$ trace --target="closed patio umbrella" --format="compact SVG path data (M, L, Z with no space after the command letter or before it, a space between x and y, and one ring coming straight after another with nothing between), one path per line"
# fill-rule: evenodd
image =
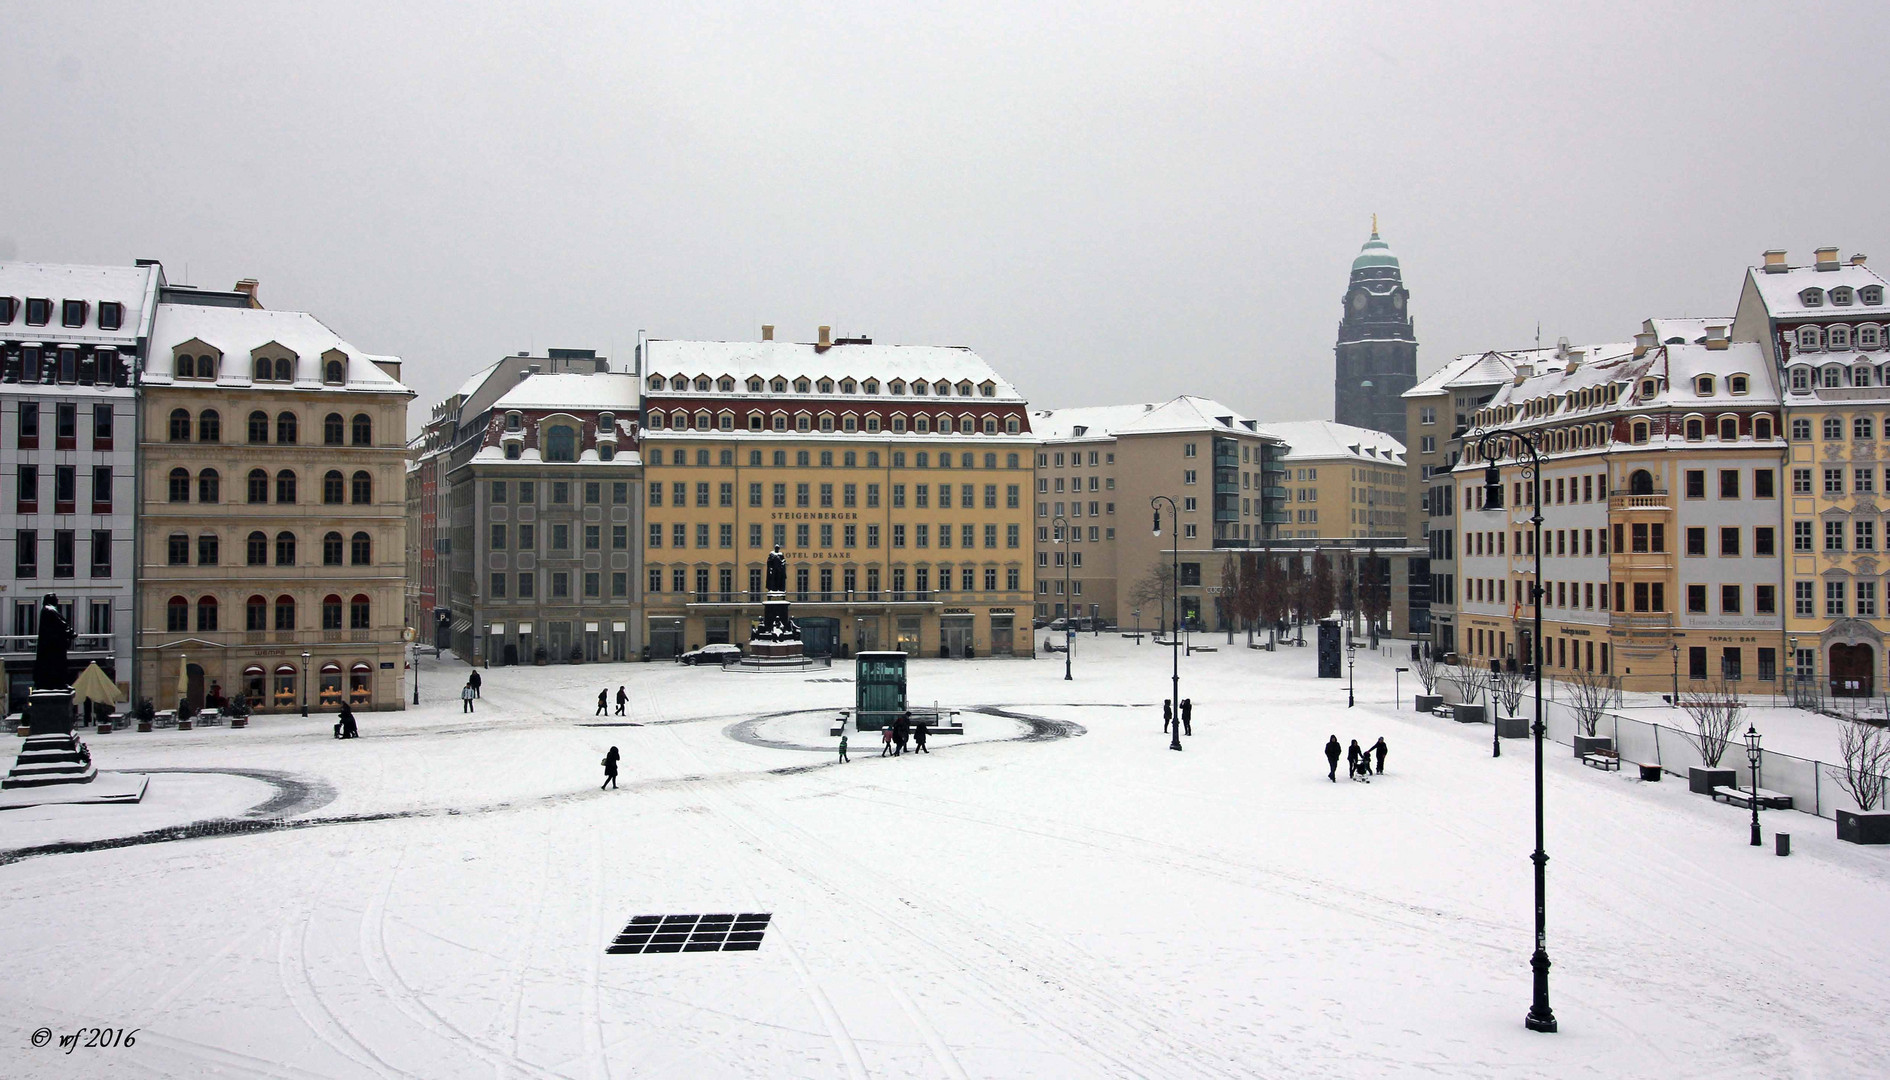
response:
M73 690L75 701L82 702L93 701L108 705L124 700L117 685L95 661L87 666L74 683Z

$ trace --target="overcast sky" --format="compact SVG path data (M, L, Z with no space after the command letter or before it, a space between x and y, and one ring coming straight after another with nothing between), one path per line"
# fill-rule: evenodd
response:
M1890 4L1229 5L957 4L942 12L889 5L530 4L496 15L491 4L85 4L0 2L0 258L113 263L157 257L173 280L218 288L256 276L265 305L312 310L363 350L401 354L421 413L478 366L514 350L588 346L628 361L636 335L754 339L764 321L803 341L822 323L884 342L971 345L1042 408L1208 394L1261 419L1330 418L1334 336L1349 266L1376 212L1412 289L1421 374L1460 352L1543 341L1623 340L1649 315L1730 315L1744 268L1774 245L1802 263L1820 243L1889 256L1885 66L1875 52L1890 30Z

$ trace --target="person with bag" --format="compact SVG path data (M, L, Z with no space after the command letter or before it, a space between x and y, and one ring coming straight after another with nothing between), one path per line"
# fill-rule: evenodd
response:
M617 788L618 766L620 756L618 748L612 745L602 760L605 776L604 782L600 789Z

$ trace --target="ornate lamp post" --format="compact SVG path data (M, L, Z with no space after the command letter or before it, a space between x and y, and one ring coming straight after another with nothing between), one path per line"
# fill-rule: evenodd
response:
M1500 666L1502 661L1496 658L1492 658L1489 663L1490 668L1492 693L1490 702L1493 733L1493 757L1501 757L1501 740L1497 713L1495 707L1494 693L1501 678Z
M1672 658L1672 666L1673 692L1672 705L1677 709L1680 705L1677 680L1679 647L1675 641L1671 646Z
M305 651L301 654L304 662L300 678L301 700L301 716L305 718L309 715L307 698L310 669L310 653Z
M418 706L420 702L418 655L418 635L415 627L408 627L404 629L404 634L411 646L411 664L413 675L413 705Z
M1531 664L1535 691L1535 713L1532 728L1535 752L1535 850L1533 854L1535 898L1535 946L1531 961L1533 976L1533 999L1525 1023L1529 1030L1554 1033L1558 1027L1549 1002L1548 978L1551 964L1546 948L1546 864L1548 860L1544 845L1544 743L1546 731L1543 713L1542 667L1542 559L1541 458L1535 432L1491 427L1478 436L1474 452L1487 463L1484 480L1484 509L1504 509L1500 458L1515 454L1530 500L1534 570L1530 590L1534 606L1533 632L1527 661Z
M1760 800L1759 796L1761 752L1760 743L1761 737L1755 726L1749 725L1749 729L1744 738L1752 771L1751 814L1751 829L1750 842L1751 846L1762 846L1762 838L1759 818Z
M1170 549L1174 552L1172 570L1175 614L1170 641L1172 664L1172 704L1174 720L1172 730L1170 749L1178 751L1183 749L1180 739L1180 703L1178 666L1181 644L1181 608L1179 594L1179 530ZM1175 501L1167 496L1159 495L1151 498L1151 506L1154 510L1153 519L1153 535L1160 537L1162 533L1160 503L1167 503L1171 518L1178 521L1178 510Z
M1070 584L1071 559L1068 521L1064 516L1058 515L1053 518L1052 526L1056 542L1062 546L1062 559L1065 571L1065 647L1065 681L1071 681L1071 655L1074 636L1074 607Z

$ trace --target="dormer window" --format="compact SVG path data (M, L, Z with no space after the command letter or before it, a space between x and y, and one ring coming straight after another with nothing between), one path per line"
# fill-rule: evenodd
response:
M1851 370L1851 386L1856 387L1868 387L1871 383L1872 368L1868 365L1858 365Z
M1810 373L1808 369L1801 367L1793 367L1790 374L1790 386L1795 391L1807 391L1810 387Z
M881 429L881 420L877 414L869 415L865 418L865 430L869 433L878 433Z
M1823 306L1823 290L1814 287L1803 290L1799 294L1802 306L1806 308L1814 308Z
M503 455L506 460L519 460L522 454L522 443L514 441L515 442L507 442L503 449Z
M659 375L651 375L648 380L648 389L651 391L660 391L664 389L665 385L665 378Z
M346 368L342 361L330 359L324 363L324 383L328 385L343 385L346 381Z
M1817 351L1820 347L1820 335L1817 326L1802 326L1796 331L1797 347L1800 351Z
M9 296L0 296L0 325L10 324L18 315L20 304L19 299Z
M1746 395L1749 391L1749 382L1747 377L1743 375L1733 375L1728 378L1728 391L1734 395Z
M929 386L926 382L920 381L916 381L911 384L910 390L913 395L924 396L929 392Z
M734 391L735 387L735 381L732 377L724 376L718 380L718 389L724 393L729 393Z
M950 394L950 384L941 380L934 384L933 388L936 395L941 396L946 396Z
M1882 286L1872 285L1866 286L1859 290L1859 303L1868 306L1882 305L1883 300Z
M50 299L44 298L28 298L25 303L26 317L26 324L34 326L45 326L50 322L52 310L52 303Z
M517 432L522 430L522 414L517 411L508 411L505 415L505 430L509 432Z
M598 445L598 456L601 461L610 461L614 459L615 453L615 448L613 443L605 442Z
M877 380L873 379L866 379L862 385L863 393L867 395L877 395L879 391L879 384Z
M699 392L707 392L711 390L712 382L708 376L698 376L695 380L695 390Z
M793 386L797 394L807 394L810 390L810 381L804 377L796 379Z
M778 377L773 379L770 387L772 392L778 394L787 392L787 382L784 378Z
M650 430L660 430L664 428L665 422L665 414L660 410L654 410L649 413L647 419L647 425Z
M69 328L79 328L85 326L89 306L86 301L69 299L62 302L62 326Z
M710 429L712 422L710 413L706 410L702 410L695 414L694 422L695 429L701 431L705 431Z
M175 374L177 378L194 379L214 379L216 375L216 359L209 355L194 356L187 352L179 352L175 358Z
M831 394L834 390L834 384L831 379L821 378L818 384L818 391L822 394Z
M724 431L730 431L734 430L734 416L732 412L725 411L718 414L717 419L717 429Z
M771 418L772 429L776 432L785 432L788 428L788 424L786 415L782 413L776 413Z
M956 388L957 396L969 397L974 395L973 385L968 380L959 383Z
M1649 425L1643 421L1636 421L1631 428L1631 442L1637 445L1646 444L1649 438Z
M751 377L747 382L747 389L749 393L761 393L764 389L765 383L760 377Z
M113 331L121 329L123 320L123 304L116 302L100 302L98 306L98 325L100 330Z
M574 462L576 458L576 431L568 425L559 424L548 428L544 443L544 460L551 462Z
M1653 379L1646 379L1641 382L1640 393L1642 397L1652 397L1657 393L1658 385L1657 380Z
M841 394L852 395L857 393L857 385L854 380L849 378L841 380L840 387Z
M689 384L688 379L680 375L671 377L670 384L671 391L687 391Z
M1837 287L1830 290L1829 297L1832 306L1850 306L1853 300L1853 290L1848 287Z
M1709 375L1700 375L1695 380L1695 391L1698 396L1709 397L1713 395L1715 387L1715 379Z
M1858 326L1855 331L1855 346L1861 349L1875 349L1881 346L1882 340L1882 332L1880 327L1872 324Z
M906 386L903 380L895 379L888 384L889 393L895 396L903 396L906 392Z
M1828 349L1836 350L1848 349L1850 345L1850 329L1847 325L1837 324L1828 327L1826 333Z
M987 380L979 386L981 396L988 397L995 397L996 386L994 382Z
M1686 440L1690 442L1700 442L1704 440L1704 424L1702 419L1696 418L1690 418L1685 421L1684 430Z
M1843 378L1843 369L1836 366L1829 366L1821 369L1821 387L1826 388L1838 388L1842 386Z
M598 428L597 435L599 439L611 439L617 437L616 420L613 412L606 411L599 414L597 424Z

